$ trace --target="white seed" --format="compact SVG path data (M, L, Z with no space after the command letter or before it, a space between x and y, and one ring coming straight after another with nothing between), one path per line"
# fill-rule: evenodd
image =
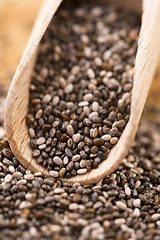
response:
M46 144L41 144L43 145L39 145L39 149L42 150L46 148Z
M13 172L13 177L19 179L24 175L20 172L15 172L14 174Z
M89 104L89 102L87 101L82 101L78 103L78 106L81 107L88 106Z
M103 227L106 229L110 227L111 224L110 221L106 220L103 222Z
M13 178L11 174L7 174L5 177L4 181L6 182L4 183L8 183L11 182Z
M78 161L80 159L80 155L78 154L77 154L72 157L72 161Z
M90 114L90 110L88 106L84 106L86 107L83 107L83 110L86 116L88 116Z
M67 156L65 156L63 160L63 164L66 165L67 165L69 160Z
M72 109L74 107L74 103L72 102L67 102L66 105L68 109Z
M36 142L38 145L43 145L41 144L45 143L45 141L46 141L44 137L39 137L41 138L38 138Z
M62 77L59 79L59 82L62 88L65 88L67 84L66 80Z
M128 187L126 187L125 190L125 194L128 196L132 195L131 194L131 189Z
M78 65L74 65L76 66L73 66L71 70L71 74L76 75L80 72L80 66Z
M52 101L52 105L55 106L59 103L59 99L60 100L58 96L54 96Z
M70 83L65 87L64 92L67 94L71 93L73 90L73 85Z
M138 217L140 216L140 210L137 208L135 208L133 212L133 216Z
M89 115L89 119L92 120L96 117L98 117L98 113L96 112L91 112Z
M25 185L27 183L26 179L22 179L18 181L17 184L18 185Z
M67 128L67 132L69 136L73 136L74 134L74 130L72 126L73 125L68 125Z
M93 70L94 69L89 68L87 71L87 74L90 79L91 79L95 78L95 74Z
M110 141L111 137L109 134L105 134L107 135L103 135L101 138L105 141Z
M95 100L92 104L92 108L93 112L98 112L99 108L99 103L96 101Z
M45 103L49 103L52 97L50 94L47 94L43 97L42 102Z
M76 143L80 142L81 138L81 136L78 132L76 135L75 133L72 137L73 141Z
M65 192L63 188L55 188L54 191L55 194L61 194Z
M87 173L87 169L85 168L83 169L81 169L77 170L77 174L81 174L79 175Z
M94 59L96 65L99 66L103 63L102 62L101 58L97 57Z
M89 93L85 95L84 94L83 100L86 101L91 101L93 98L93 94Z
M33 128L29 128L29 132L30 138L35 138L35 132Z
M43 110L41 109L39 110L38 110L35 116L36 119L39 119L42 115L43 114Z
M9 167L9 171L12 173L16 172L15 171L15 168L14 167L10 165Z
M155 221L156 221L160 219L160 214L156 213L152 215L152 219Z
M123 218L118 218L114 220L115 224L117 225L121 225L125 223L127 221Z
M69 206L69 210L74 211L78 209L79 207L80 206L76 203L71 203Z
M126 204L120 201L118 201L117 200L116 205L120 210L126 210L127 207Z
M140 199L136 199L134 200L133 201L133 206L137 208L140 207L141 201Z
M32 205L30 202L26 201L22 201L19 206L19 209L30 208Z
M24 177L27 181L32 180L34 179L34 175L32 174L26 174L28 175L24 175Z
M53 160L57 165L61 165L62 163L62 159L60 157L56 156L53 158Z
M56 171L50 171L50 175L53 177L57 178L59 175L60 174Z

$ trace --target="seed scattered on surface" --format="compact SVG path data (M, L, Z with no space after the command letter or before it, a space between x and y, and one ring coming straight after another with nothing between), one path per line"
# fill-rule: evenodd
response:
M104 135L100 138L103 139L105 141L110 141L111 137L109 134L105 134L107 135Z
M79 175L87 173L87 170L88 169L85 168L77 170L77 174L81 174Z
M74 142L76 143L80 142L81 138L81 136L78 132L77 134L74 134L73 137L72 137Z
M45 141L46 141L44 137L39 137L41 138L38 138L36 142L37 142L38 145L41 145L45 143Z
M74 130L72 126L73 125L68 125L67 128L67 132L69 136L73 136L74 134Z
M125 211L127 207L126 204L120 201L118 201L117 200L116 205L119 209L124 211L124 209Z
M53 158L54 163L58 165L61 165L62 163L62 159L60 157L56 156Z
M113 137L110 139L110 143L114 145L115 144L118 142L118 138L117 137Z

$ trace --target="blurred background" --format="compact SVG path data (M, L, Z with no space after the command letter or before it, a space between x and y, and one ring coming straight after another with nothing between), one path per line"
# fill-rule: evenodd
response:
M0 81L8 81L12 78L24 49L28 38L30 33L36 17L42 1L40 0L0 0Z
M23 52L37 15L42 2L42 0L0 0L0 98L6 96L9 85ZM157 73L156 77L152 85L152 88L147 103L147 107L145 112L151 120L158 122L160 118L160 93L159 95L160 87L160 69L159 74Z

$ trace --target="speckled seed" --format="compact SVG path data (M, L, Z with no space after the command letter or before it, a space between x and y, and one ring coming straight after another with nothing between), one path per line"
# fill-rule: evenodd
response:
M93 144L97 146L99 146L103 145L104 141L104 140L100 138L97 138L93 140Z
M80 167L83 168L86 166L86 161L85 160L81 160L80 163Z
M37 139L36 143L39 145L40 145L44 144L46 140L45 139L44 137L41 137Z
M64 92L67 94L71 93L73 90L73 85L70 83L65 87Z
M43 97L42 102L45 103L49 103L52 97L50 94L47 94Z
M89 115L89 119L92 120L97 117L99 116L97 112L91 112Z
M92 100L93 98L93 94L89 93L85 95L84 95L83 99L84 101L88 101L88 102Z
M57 178L59 175L60 174L56 171L50 171L50 175L55 178Z
M99 108L99 103L96 101L92 103L92 108L93 112L98 112Z
M52 105L55 106L59 103L59 99L60 100L58 96L54 96L52 101Z
M103 139L105 141L110 141L111 137L109 134L105 134L107 135L104 135L100 138Z
M72 126L73 125L68 125L67 128L67 132L69 136L73 136L74 134L74 130Z
M98 133L98 129L96 128L94 128L93 131L93 138L97 137Z
M73 141L76 143L80 142L81 138L81 136L78 132L76 135L75 133L72 137Z
M79 175L87 173L87 170L88 169L85 168L77 170L77 174L81 174Z
M119 120L118 122L117 120L116 126L119 127L124 127L126 123L126 121L124 120Z
M81 107L88 106L89 104L89 102L87 101L82 101L78 103L78 106Z
M60 157L56 156L53 158L54 163L58 165L61 165L62 163L62 159Z
M42 109L38 110L38 111L35 116L36 119L39 119L42 115L43 114L43 110Z
M110 141L110 143L114 145L115 144L118 142L118 138L116 137L112 137Z
M80 155L78 154L77 154L72 157L72 161L78 161L80 159Z

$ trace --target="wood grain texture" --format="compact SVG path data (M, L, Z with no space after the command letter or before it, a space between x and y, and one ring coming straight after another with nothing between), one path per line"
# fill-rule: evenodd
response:
M129 121L118 143L111 151L107 159L100 164L97 169L94 169L90 172L81 176L76 176L76 177L64 180L72 183L75 182L87 183L100 181L101 179L115 170L126 156L134 138L137 128L151 84L153 78L156 70L160 53L160 39L156 37L160 35L160 28L158 23L160 23L160 0L155 0L152 2L149 0L143 0L143 7L142 24L141 28L135 67L135 72L131 103L131 112ZM8 95L5 114L5 124L6 132L12 151L18 159L25 167L34 171L40 171L48 176L49 172L37 164L35 160L32 157L31 150L29 146L29 139L27 127L25 123L25 119L28 109L29 92L30 76L34 62L35 55L38 44L54 13L61 1L55 1L54 11L50 6L51 2L50 0L45 0L45 4L40 14L27 46L12 82Z

